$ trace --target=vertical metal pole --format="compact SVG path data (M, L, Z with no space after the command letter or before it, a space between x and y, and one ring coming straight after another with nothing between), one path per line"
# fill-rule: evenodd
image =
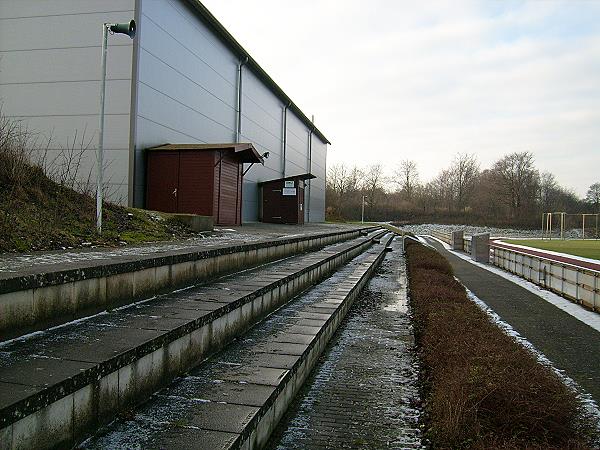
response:
M541 239L543 240L545 236L544 235L544 225L545 213L542 213L542 217L541 230Z
M107 45L108 31L108 24L104 23L103 28L101 65L101 77L100 100L99 136L98 140L97 159L97 181L96 204L96 225L97 231L100 235L102 231L102 213L103 191L103 147L105 100L106 72Z
M365 201L365 197L363 194L362 199L362 206L361 219L361 223L365 224L364 223L364 213Z
M583 238L585 241L585 216L587 215L583 214L582 215L582 232Z
M108 41L108 24L102 24L102 58L100 84L100 130L98 136L98 150L96 153L96 207L96 229L99 235L102 233L102 183L103 166L104 138L104 96L106 88L106 49Z

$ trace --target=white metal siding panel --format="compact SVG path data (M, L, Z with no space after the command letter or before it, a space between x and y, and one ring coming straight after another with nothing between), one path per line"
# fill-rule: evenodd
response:
M287 135L286 170L286 176L297 175L302 174L307 172L308 137L309 131L307 127L292 112L288 111L287 124L288 131Z
M68 146L77 132L78 140L83 136L87 150L84 154L79 174L79 180L95 182L95 172L90 173L95 167L95 154L97 146L100 78L101 26L103 22L126 22L134 15L134 0L106 0L102 2L91 0L58 0L41 2L36 0L0 0L0 97L3 101L3 113L23 120L30 130L38 134L38 141L45 144L50 138L48 159ZM127 180L132 49L132 40L123 36L110 36L107 63L107 85L105 137L108 188L114 195L112 199L127 199Z
M312 168L311 172L318 178L311 180L310 207L310 222L321 222L325 221L325 201L326 165L327 145L321 142L317 137L313 136L312 147Z
M142 206L145 189L145 165L143 149L165 143L190 142L232 142L235 128L236 78L237 60L222 42L208 31L205 25L182 0L142 0L141 5L139 72L137 106L135 203Z

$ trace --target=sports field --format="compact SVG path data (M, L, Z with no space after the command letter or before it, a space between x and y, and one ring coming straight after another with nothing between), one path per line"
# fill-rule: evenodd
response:
M582 257L596 259L600 260L600 240L561 240L557 239L549 240L514 240L503 240L504 242L558 252L569 254Z

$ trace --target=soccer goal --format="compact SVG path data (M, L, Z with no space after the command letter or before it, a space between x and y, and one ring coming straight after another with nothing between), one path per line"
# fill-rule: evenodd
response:
M542 239L587 239L600 239L600 231L599 227L600 219L600 214L596 213L581 213L571 214L561 211L556 212L546 212L542 213Z

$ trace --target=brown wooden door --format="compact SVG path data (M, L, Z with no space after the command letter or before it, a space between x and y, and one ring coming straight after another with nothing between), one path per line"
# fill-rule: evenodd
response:
M213 152L182 151L180 156L179 177L178 204L178 212L184 213L213 216L214 180L214 157Z
M147 198L146 205L147 209L166 212L177 212L178 208L178 189L179 167L179 152L160 152L156 151L148 155L147 179Z
M240 225L241 178L240 173L240 164L231 156L227 154L220 160L219 167L218 205L217 218L217 223L221 225Z

